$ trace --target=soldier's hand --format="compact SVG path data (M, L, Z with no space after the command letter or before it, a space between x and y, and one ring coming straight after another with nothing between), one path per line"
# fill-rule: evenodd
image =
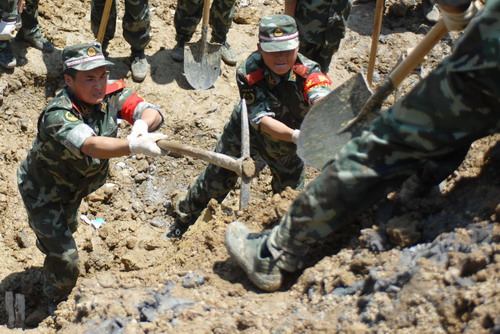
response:
M129 148L132 154L143 154L151 157L155 157L168 154L168 152L161 149L156 143L157 141L167 139L168 137L167 135L159 133L145 133L147 134L131 139L129 142Z
M292 142L296 144L298 143L298 140L300 135L300 131L299 129L295 129L292 134Z
M462 12L458 12L454 11L452 7L440 6L439 7L441 11L442 18L446 27L450 31L460 31L464 29L472 18L476 15L477 9L473 0L469 6L466 10Z
M139 119L135 121L130 134L126 137L127 140L131 140L140 136L148 134L148 125L143 119Z

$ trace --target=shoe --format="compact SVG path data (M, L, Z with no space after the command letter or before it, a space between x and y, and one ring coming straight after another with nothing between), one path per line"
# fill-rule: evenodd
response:
M40 29L38 27L34 32L27 35L25 35L21 30L16 36L16 40L18 40L23 41L28 43L33 47L43 52L48 53L52 52L54 49L54 45L43 36Z
M237 56L236 54L227 41L223 43L222 42L221 51L221 58L224 62L225 63L230 66L235 66L237 63Z
M265 291L276 291L282 286L283 276L275 261L268 251L268 256L262 256L263 251L267 250L266 244L268 237L268 233L252 233L242 222L236 221L228 225L225 237L225 243L229 254L244 270L253 284Z
M404 203L409 203L413 200L424 197L432 192L439 193L439 188L433 184L427 182L415 174L407 179L402 185L398 195L399 200Z
M13 69L17 64L16 58L15 57L10 46L9 42L3 42L9 44L7 47L4 47L0 49L0 65L5 68L8 69Z
M183 237L184 233L188 230L190 225L185 224L181 223L177 221L170 225L169 229L165 235L166 238L171 239L179 239Z
M184 60L184 49L185 43L179 42L177 42L171 53L171 56L173 60L180 62Z
M145 55L144 52L139 52L135 53L132 53L133 63L132 61L131 67L132 77L134 81L138 82L142 82L145 78L149 72L150 68L150 66L148 63Z
M426 14L426 18L429 22L434 24L438 21L440 17L440 13L436 5L433 5L430 11Z

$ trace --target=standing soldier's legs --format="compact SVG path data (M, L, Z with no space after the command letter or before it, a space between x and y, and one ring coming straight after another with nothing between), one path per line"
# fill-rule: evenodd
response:
M72 235L77 230L77 215L79 203L70 204L69 207L64 207L58 203L45 205L44 207L33 210L29 208L30 202L29 197L23 195L23 199L26 204L30 226L34 231L37 237L37 246L46 256L44 263L45 279L43 286L44 293L47 297L56 301L64 300L76 284L79 274L78 253L75 241Z
M203 0L178 0L174 17L174 24L176 31L176 41L183 44L188 43L195 31L202 17L203 7Z
M7 69L13 69L17 64L17 62L12 50L10 43L10 41L6 40L8 41L0 41L0 66L1 66Z
M97 38L104 10L106 0L91 0L91 29L95 37ZM107 47L110 40L114 38L116 27L116 20L117 14L116 9L115 0L113 2L111 5L109 16L104 35L102 45L104 54L107 55Z
M22 14L21 13L22 26L15 39L23 40L29 43L31 46L44 52L53 52L54 47L42 34L38 24L38 10L39 0L26 0Z
M239 176L234 172L210 163L189 188L188 193L181 199L177 205L177 213L181 216L186 215L188 216L184 219L186 223L192 223L198 216L212 198L216 199L218 202L222 202L231 189L233 189ZM223 132L216 145L215 152L235 157L241 157L241 132L239 104L233 111L230 121L225 126Z
M123 32L125 40L130 44L133 52L143 52L151 39L150 32L150 17L148 4L148 0L125 0L125 14L123 20Z
M221 49L221 59L227 64L232 66L236 65L238 59L236 54L227 41L227 34L231 26L235 11L235 6L236 0L214 0L210 10L210 25L212 28L212 42L222 44Z
M4 1L0 1L0 19L5 20L16 20L18 15L18 1L14 0L2 0Z

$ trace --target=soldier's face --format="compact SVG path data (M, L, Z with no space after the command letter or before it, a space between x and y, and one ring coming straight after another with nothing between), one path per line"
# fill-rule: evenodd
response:
M259 43L258 48L259 52L262 56L265 64L270 70L279 75L285 75L292 67L297 59L297 55L299 47L291 50L275 52L266 52L262 50Z
M78 71L74 79L68 75L65 75L65 81L68 87L70 88L77 98L86 103L91 104L98 104L102 102L105 96L108 76L108 72L104 66L88 71Z

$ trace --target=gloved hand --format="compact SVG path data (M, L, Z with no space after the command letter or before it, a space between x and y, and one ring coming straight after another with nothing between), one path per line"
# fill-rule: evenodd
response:
M160 140L167 139L169 136L159 133L145 133L147 134L131 139L129 142L129 148L132 154L143 154L151 157L155 157L168 154L168 151L163 150L155 143Z
M298 143L298 140L300 135L300 131L299 129L295 129L292 134L292 142L296 144Z
M452 13L447 11L440 7L441 13L444 23L446 27L449 31L459 31L464 29L472 18L476 15L477 9L473 0L469 6L464 12L458 13Z
M0 40L5 41L10 40L14 38L17 32L17 25L15 20L13 21L8 21L0 20Z
M135 121L130 134L126 137L127 140L131 140L140 136L148 134L148 125L143 119L139 119Z

